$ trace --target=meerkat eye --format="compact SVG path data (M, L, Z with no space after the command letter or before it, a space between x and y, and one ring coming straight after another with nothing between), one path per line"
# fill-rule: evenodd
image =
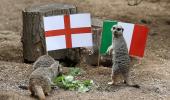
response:
M117 31L121 31L122 29L121 28L117 28Z
M113 27L111 28L114 30L117 28Z

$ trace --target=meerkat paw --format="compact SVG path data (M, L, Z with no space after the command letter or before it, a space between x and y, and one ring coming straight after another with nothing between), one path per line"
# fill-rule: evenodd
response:
M112 55L112 52L110 51L109 50L107 54L109 55Z
M113 80L112 82L108 82L108 85L114 85L114 84Z
M107 54L111 55L113 50L113 46L111 45L107 50L107 52L106 50Z
M109 55L113 54L112 53L110 49L108 50L107 51L108 56Z
M60 88L57 86L52 86L50 87L54 90L58 90Z

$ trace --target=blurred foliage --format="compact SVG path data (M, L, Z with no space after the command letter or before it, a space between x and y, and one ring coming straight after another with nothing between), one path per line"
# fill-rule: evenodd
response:
M81 70L78 68L70 68L68 75L62 75L58 77L55 78L53 82L54 82L54 84L61 88L68 90L74 90L82 93L87 92L91 89L94 83L93 80L88 80L82 81L78 80L74 80L74 76L80 75L81 74Z

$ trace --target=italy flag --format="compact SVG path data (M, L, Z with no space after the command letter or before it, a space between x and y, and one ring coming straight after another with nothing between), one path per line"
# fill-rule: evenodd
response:
M130 56L141 57L145 56L144 55L144 52L147 38L148 32L149 31L147 27L142 25L136 24L127 23L114 21L107 20L103 22L103 28L101 41L100 54L106 54L106 52L108 48L112 43L112 35L111 28L112 26L117 24L122 26L124 29L123 35L127 44L128 49L129 53Z

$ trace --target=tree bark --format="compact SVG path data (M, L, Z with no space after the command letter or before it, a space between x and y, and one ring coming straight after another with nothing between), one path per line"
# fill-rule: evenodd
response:
M46 50L45 39L44 34L43 17L44 16L50 16L66 14L73 14L77 13L77 11L76 7L72 5L60 4L49 4L45 5L40 5L34 6L27 8L22 12L23 18L23 32L22 36L23 50L23 57L25 62L34 62L38 57L43 55L47 53ZM80 51L77 49L62 49L64 50L50 51L48 54L54 58L57 59L64 59L65 57L69 57L69 55L71 51L76 51L74 52ZM73 60L77 60L79 53L74 53L73 55L75 56Z

